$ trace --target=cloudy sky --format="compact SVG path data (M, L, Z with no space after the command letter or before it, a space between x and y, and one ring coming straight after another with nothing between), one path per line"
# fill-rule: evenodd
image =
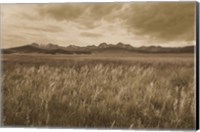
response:
M126 43L135 46L147 46L151 45L172 46L176 46L195 45L195 2L185 3L171 3L150 3L152 2L144 3L136 3L95 3L51 4L7 4L1 5L1 23L2 31L1 29L2 47L5 48L14 47L29 44L35 42L41 44L45 44L52 43L64 46L73 45L85 46L86 45L97 45L103 42L114 44L120 42Z

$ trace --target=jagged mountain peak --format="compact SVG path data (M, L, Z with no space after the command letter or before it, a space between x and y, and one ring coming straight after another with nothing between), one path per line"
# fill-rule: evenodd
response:
M37 43L34 42L29 45L37 47L41 46Z
M102 43L101 43L97 46L100 48L106 48L110 46L106 43L104 42Z

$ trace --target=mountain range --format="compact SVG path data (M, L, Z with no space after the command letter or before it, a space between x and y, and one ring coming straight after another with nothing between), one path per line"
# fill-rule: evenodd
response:
M106 53L104 52L111 53L116 53L121 52L121 53L125 52L138 53L194 53L194 46L176 47L170 47L152 46L148 46L134 47L129 44L125 44L120 42L116 44L108 44L104 42L102 43L101 43L97 46L93 45L83 46L84 47L74 45L70 45L65 47L50 43L45 45L43 45L35 43L29 44L22 46L12 48L4 49L2 50L4 54L19 53L35 53L54 54L83 54L102 53Z

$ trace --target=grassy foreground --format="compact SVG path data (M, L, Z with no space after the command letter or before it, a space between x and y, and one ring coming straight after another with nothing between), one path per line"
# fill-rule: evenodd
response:
M130 128L134 129L138 128L169 129L194 129L195 125L195 90L194 65L193 61L175 61L172 56L170 61L166 62L161 60L157 62L145 61L138 60L133 62L127 61L95 60L79 60L81 61L68 60L36 63L32 62L4 61L3 64L2 82L3 94L3 126L24 126L73 127L106 128Z

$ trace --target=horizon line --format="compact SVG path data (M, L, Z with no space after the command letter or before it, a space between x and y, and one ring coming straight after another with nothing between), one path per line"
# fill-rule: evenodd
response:
M76 44L70 44L66 46L62 46L64 45L48 42L50 43L42 43L32 42L32 43L20 45L19 46L3 47L3 43L1 46L1 49L8 49L17 47L21 47L23 46L36 44L40 46L45 46L49 44L56 45L60 47L66 47L64 48L71 46L84 47L91 46L95 46L97 47L101 44L106 43L108 45L116 45L122 43L120 44L129 45L132 47L140 48L141 47L156 47L171 48L181 48L185 47L194 46L195 48L196 44L189 44L181 46L177 46L176 44L176 46L166 45L155 45L157 44L153 45L141 45L139 46L135 45L135 46L129 43L125 43L121 42L115 43L116 44L112 43L102 42L96 45L94 44L90 44L81 46Z

